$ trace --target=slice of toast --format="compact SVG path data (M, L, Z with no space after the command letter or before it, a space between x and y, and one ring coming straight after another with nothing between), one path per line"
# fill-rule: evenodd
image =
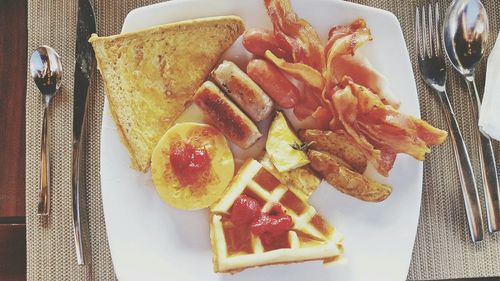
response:
M113 118L118 128L119 133L131 156L133 167L143 172L149 168L152 151L161 137L183 111L197 89L203 82L222 55L244 31L244 25L242 19L236 16L222 16L191 20L157 26L140 31L106 37L99 37L93 34L89 41L93 46L96 56L98 68L103 78L105 91Z

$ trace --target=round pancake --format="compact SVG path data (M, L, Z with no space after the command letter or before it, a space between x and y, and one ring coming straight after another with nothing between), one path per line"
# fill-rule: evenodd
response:
M218 200L226 189L234 174L234 163L232 153L224 136L215 128L209 125L190 122L176 124L167 131L159 141L152 154L152 179L161 198L170 205L176 208L190 210L204 208L209 206ZM201 153L203 157L201 163L198 157ZM181 154L188 150L186 158ZM197 169L195 165L199 165L203 168ZM197 153L192 153L194 148Z

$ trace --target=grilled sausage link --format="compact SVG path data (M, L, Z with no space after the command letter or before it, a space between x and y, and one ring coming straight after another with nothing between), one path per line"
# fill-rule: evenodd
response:
M262 121L270 115L274 106L273 102L269 96L245 73L235 64L229 61L223 61L211 74L215 81L238 106L251 118L256 122Z
M247 66L247 74L272 98L277 105L283 108L291 108L295 106L299 100L300 96L299 90L287 78L278 68L271 63L260 59L253 59Z
M288 61L291 61L291 55L284 50L280 47L272 30L263 29L259 28L253 28L248 30L244 33L242 43L246 50L255 55L260 57L264 57L265 51L269 50L275 55Z
M218 129L232 142L244 149L248 148L258 140L262 136L255 124L233 103L232 103L214 83L208 81L203 83L194 95L194 102L201 108L207 118L208 117L211 121L212 125Z

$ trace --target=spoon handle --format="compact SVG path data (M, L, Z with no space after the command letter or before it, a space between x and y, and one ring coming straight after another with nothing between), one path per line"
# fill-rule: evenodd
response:
M500 231L500 193L497 170L496 169L496 163L491 141L489 137L480 132L479 127L476 131L476 136L479 141L479 154L486 205L486 210L488 225L488 229L490 233L496 232ZM473 106L474 122L477 126L479 114L478 114L481 102L474 78L470 79L465 79L472 99L476 99L472 102Z
M470 158L462 135L451 104L445 91L439 92L439 96L449 130L453 148L460 182L463 196L470 235L473 242L478 242L483 240L483 223L477 187Z
M50 163L49 159L50 151L49 153L48 134L48 114L49 108L47 104L46 104L44 109L43 122L41 144L41 153L40 157L41 161L40 180L39 188L38 193L38 215L48 215L50 207Z

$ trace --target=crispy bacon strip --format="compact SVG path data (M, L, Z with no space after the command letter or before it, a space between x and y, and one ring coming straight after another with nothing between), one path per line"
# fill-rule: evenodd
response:
M393 94L389 86L385 77L375 69L372 66L368 59L359 54L355 54L356 49L372 39L370 32L363 19L359 19L348 25L333 27L329 33L329 41L325 47L325 51L327 62L327 66L325 75L325 79L330 80L330 83L340 82L344 76L349 76L356 83L369 88L375 93L380 96L385 104L391 104L395 109L399 108L399 100Z
M335 68L335 59L347 55L352 55L356 49L372 39L370 31L366 26L365 20L359 19L349 25L341 26L337 26L331 29L329 33L329 40L324 50L326 61L326 67L323 76L325 79L325 86L322 93L322 100L325 107L329 109L334 118L331 120L330 125L331 129L335 129L340 126L339 122L336 118L337 116L335 107L332 102L332 98L336 91L338 82L334 74Z
M317 89L311 87L305 86L299 102L294 108L294 113L299 120L303 120L309 117L313 119L313 124L311 128L320 129L324 130L329 128L329 124L333 117L331 112L321 99L321 91Z
M419 160L424 160L425 154L430 152L430 146L443 143L447 136L447 132L433 127L424 121L404 114L396 110L391 106L384 104L378 96L373 93L367 88L356 84L348 78L344 78L342 83L346 87L341 91L337 92L334 97L334 102L337 108L349 106L354 108L349 114L349 120L344 117L339 117L343 124L351 127L355 127L358 135L362 134L374 142L384 147L390 147L395 153L405 153ZM349 98L338 99L337 95L343 96L347 95ZM339 115L346 115L346 112L339 112ZM350 103L350 105L343 104Z
M352 22L351 24L347 25L338 25L331 28L328 33L328 38L331 39L336 40L335 36L336 37L340 37L348 35L353 33L360 29L365 28L366 28L366 22L362 19L361 18Z
M310 128L317 129L325 129L329 127L329 124L332 118L330 111L326 108L322 106L318 106L315 111L311 114L311 116L315 121L315 125Z
M432 146L434 145L438 145L444 142L446 138L447 134L442 133L442 131L438 129L437 129L428 123L420 119L416 118L412 116L409 116L416 128L417 133L418 137L425 141L428 145Z
M274 28L274 32L279 45L286 51L292 54L293 62L306 64L321 72L324 68L324 59L323 46L314 28L306 21L300 18L294 11L289 0L264 0L265 6Z
M334 61L337 57L348 55L353 55L356 50L367 42L373 40L370 30L367 28L364 20L359 19L347 26L339 26L332 28L329 34L329 40L325 47L326 68L325 77L327 80L332 78L334 69L335 68Z
M358 101L352 92L351 87L345 87L338 90L332 98L332 102L334 105L340 122L343 126L346 132L354 139L361 149L364 155L381 175L387 176L393 165L396 155L393 151L387 150L382 151L379 149L375 148L363 134L359 132L357 121L358 109Z
M291 63L287 62L283 59L279 58L270 51L268 49L265 53L265 57L281 70L286 73L300 81L317 89L322 90L324 86L325 82L320 72L308 65L301 63Z
M321 92L309 87L306 85L303 90L301 94L301 98L298 103L294 108L294 113L299 120L303 120L310 116L322 103L321 98Z
M332 73L336 81L340 81L345 76L351 77L354 82L368 88L381 97L384 104L388 104L392 106L396 109L398 109L400 105L400 101L394 94L389 83L384 75L379 72L373 67L368 59L357 52L354 56L348 55L340 56L334 59L333 64L335 67Z

